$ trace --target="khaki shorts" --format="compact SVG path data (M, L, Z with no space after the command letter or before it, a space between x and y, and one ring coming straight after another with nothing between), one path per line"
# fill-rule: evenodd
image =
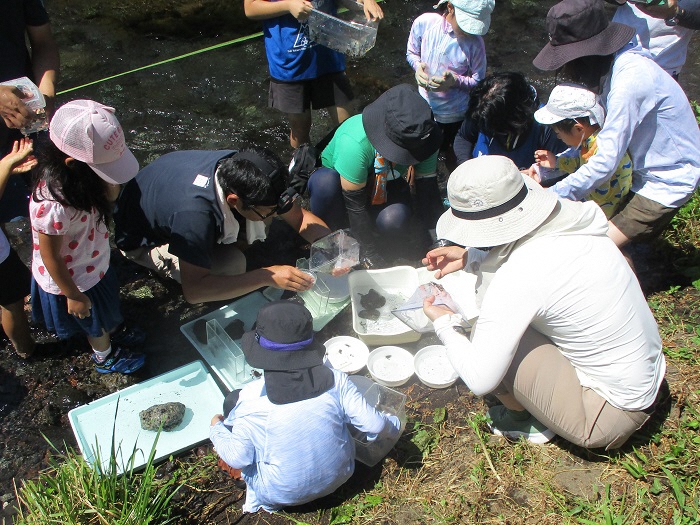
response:
M318 109L336 106L346 107L353 99L354 95L349 80L344 72L325 75L315 79L296 82L281 82L271 78L268 106L279 110L285 113L299 114L311 109Z
M154 247L141 247L135 250L121 252L126 258L153 271L161 277L171 279L181 283L181 276L179 258L169 253L169 245ZM239 275L246 272L246 260L244 255L234 244L217 244L212 254L212 267L210 271L212 275Z
M619 447L648 420L653 410L627 411L614 407L592 389L581 385L575 370L570 362L549 339L530 327L522 338L514 359L498 391L493 393L510 393L538 420L558 435L581 447L614 449Z
M621 204L619 211L609 220L629 239L635 241L641 241L657 237L668 225L680 208L670 208L635 193L630 192Z

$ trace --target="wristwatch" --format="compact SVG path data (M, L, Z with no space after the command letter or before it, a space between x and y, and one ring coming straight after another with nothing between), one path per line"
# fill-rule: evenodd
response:
M670 18L664 20L667 26L677 26L679 23L680 18L685 14L683 9L681 7L677 7L677 9L675 15Z

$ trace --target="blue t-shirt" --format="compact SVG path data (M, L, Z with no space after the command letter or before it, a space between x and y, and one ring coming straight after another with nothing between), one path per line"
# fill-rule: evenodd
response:
M534 121L527 134L519 137L515 145L503 143L503 137L487 135L480 130L477 122L470 119L465 119L454 142L454 151L460 164L469 159L484 155L500 155L510 158L519 169L529 168L533 164L534 152L541 149L559 153L568 148L556 135L550 127ZM472 150L468 151L468 144L472 145Z
M232 149L216 151L178 151L163 155L144 168L127 184L119 197L114 215L115 227L115 241L119 250L130 251L144 245L157 246L168 244L170 253L191 264L204 268L211 268L212 252L223 231L224 217L217 199L214 175L219 161L235 153Z
M345 70L345 59L343 54L316 43L310 40L308 24L300 22L290 14L263 20L263 28L265 39L265 45L270 74L273 79L284 82L292 82L317 78L327 74L340 72ZM337 12L334 0L316 0L314 4L315 8L333 15Z

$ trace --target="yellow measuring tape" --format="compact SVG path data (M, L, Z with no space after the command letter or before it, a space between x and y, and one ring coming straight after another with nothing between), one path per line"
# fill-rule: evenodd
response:
M254 34L232 40L202 49L164 60L107 77L91 82L64 90L58 92L57 95L61 95L67 93L100 83L140 71L159 66L171 62L203 53L224 47L233 44L242 42L262 36L262 31Z

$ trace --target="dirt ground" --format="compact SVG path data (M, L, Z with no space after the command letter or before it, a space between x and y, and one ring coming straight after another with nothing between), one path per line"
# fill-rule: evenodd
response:
M63 355L39 355L26 361L18 359L3 338L0 355L0 492L3 519L12 516L15 503L14 484L33 477L46 466L50 449L47 439L60 450L77 446L67 418L69 410L136 382L149 378L198 359L199 355L179 330L181 325L218 307L224 303L192 306L182 300L178 284L154 278L149 272L126 261L118 253L113 253L113 263L117 268L122 285L122 307L126 319L147 329L148 337L143 349L147 356L147 366L133 376L101 375L93 371L85 344L75 344ZM474 398L461 381L444 391L428 388L415 379L399 390L407 394L409 425L399 444L383 462L371 469L360 465L351 480L333 495L289 512L299 520L328 524L330 508L343 504L365 489L371 489L379 480L396 482L397 476L421 472L422 454L416 446L414 422L431 425L436 410L445 409L445 425L452 438L439 442L444 452L445 446L464 457L474 454L475 435L465 425L472 415L484 412L484 400ZM240 515L244 491L235 488L223 473L216 471L207 443L179 457L178 462L201 463L202 479L194 486L186 486L175 498L180 523L290 523L286 517L264 514ZM673 272L674 251L666 244L642 245L633 253L638 275L647 294L687 284L688 278ZM588 493L604 467L581 451L574 451L578 468L561 470L554 478L562 489L574 493ZM273 235L274 253L294 260L304 253L302 243L283 229ZM350 311L348 307L322 331L322 340L341 334L352 334ZM690 287L686 300L677 301L677 309L692 310L699 300ZM269 247L253 251L248 259L261 266L271 252ZM21 254L26 253L23 239L27 236L20 225L12 236ZM653 425L660 425L666 417L674 417L670 396L661 415ZM678 396L673 368L669 367L668 380L671 392ZM413 511L400 522L421 523L424 519ZM412 345L417 348L436 342L433 334ZM159 468L166 477L176 464L168 461ZM417 264L416 252L396 262ZM527 494L518 494L516 489L509 497L527 499ZM48 335L37 330L37 338L46 339ZM683 385L684 389L698 389L699 385ZM556 443L564 450L571 450L565 443ZM385 523L396 522L386 517Z

